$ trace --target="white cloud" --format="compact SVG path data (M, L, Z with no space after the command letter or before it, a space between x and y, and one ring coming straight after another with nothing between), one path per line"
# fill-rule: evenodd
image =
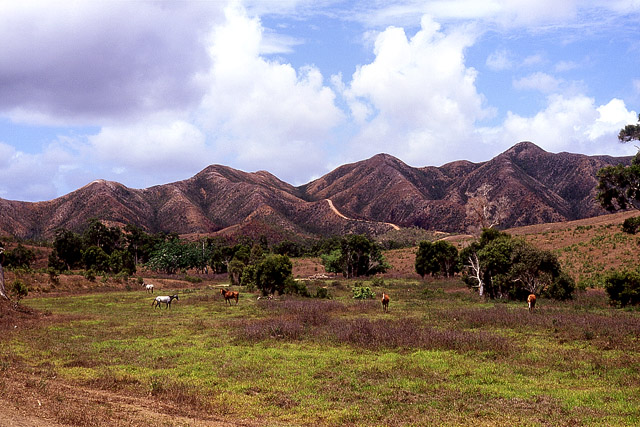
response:
M198 103L203 92L196 77L209 66L209 57L200 40L221 14L217 2L189 2L181 3L142 1L133 2L91 1L48 2L27 0L18 2L0 2L0 37L4 46L0 51L0 111L19 122L70 125L102 123L129 120L134 121L147 114L162 111L182 110Z
M623 101L615 99L604 105L596 106L594 99L583 95L567 97L560 95L550 95L545 109L530 117L525 117L509 112L505 121L500 127L480 130L485 142L496 146L499 152L519 141L531 141L551 152L567 151L588 154L597 154L628 155L634 153L634 147L617 143L616 137L621 127L634 121L638 117L634 111L628 111Z
M513 67L513 62L511 58L511 54L505 49L500 49L495 51L488 56L486 61L486 65L492 70L497 71L501 71L509 69Z
M512 82L515 89L522 90L536 90L546 94L557 92L562 84L562 80L557 79L551 75L541 72L537 72Z
M343 120L343 114L335 105L335 93L323 83L323 77L317 68L307 66L296 70L291 65L267 60L260 56L260 49L263 38L263 29L258 19L248 17L242 8L231 6L225 10L227 20L225 25L215 28L210 49L213 65L209 77L209 92L198 113L198 123L215 142L217 152L234 161L237 166L247 169L265 168L284 179L290 179L302 170L318 170L317 160L332 129Z
M74 160L70 152L63 147L59 142L54 142L45 147L41 153L35 154L26 153L0 141L0 197L9 199L46 200L56 195L58 191L57 185L62 176L61 171Z
M375 43L375 59L371 63L360 66L343 93L351 108L352 115L362 126L352 148L354 155L362 157L384 151L399 155L408 162L428 164L442 160L446 152L460 151L465 139L473 132L474 122L487 116L491 112L483 108L483 98L475 89L476 71L464 65L464 49L472 44L474 40L470 35L462 32L443 33L436 22L426 16L422 19L420 31L409 39L402 28L391 27L380 33Z
M107 166L112 165L112 169L121 173L140 175L158 170L170 171L171 174L184 173L198 167L206 166L208 158L204 134L194 126L184 121L177 120L169 123L151 122L145 122L129 126L113 127L103 127L99 133L88 137L92 152L98 162Z

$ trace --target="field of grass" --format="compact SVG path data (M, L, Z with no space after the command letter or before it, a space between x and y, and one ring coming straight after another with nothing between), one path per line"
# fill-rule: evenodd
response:
M602 290L590 290L565 303L541 300L537 312L530 314L523 303L484 302L458 281L432 282L387 279L383 287L373 289L379 296L383 290L391 295L390 313L383 313L378 300L353 301L350 282L327 282L332 300L283 298L257 301L257 294L242 293L238 306L226 306L216 287L205 282L179 290L180 299L169 309L152 309L150 296L136 289L51 297L43 295L24 300L22 304L45 314L35 321L7 329L0 340L0 399L4 407L40 422L31 425L116 426L160 425L173 426L271 425L276 426L324 425L328 426L459 425L640 425L640 311L611 309Z

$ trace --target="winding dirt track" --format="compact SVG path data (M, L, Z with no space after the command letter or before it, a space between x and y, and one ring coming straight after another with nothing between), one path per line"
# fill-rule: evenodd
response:
M386 222L378 222L374 221L362 220L350 218L341 213L334 205L332 201L329 199L324 199L328 202L329 206L334 213L340 217L347 220L352 221L356 221L368 223L381 223L390 226L395 230L400 230L400 227L395 224L390 223Z

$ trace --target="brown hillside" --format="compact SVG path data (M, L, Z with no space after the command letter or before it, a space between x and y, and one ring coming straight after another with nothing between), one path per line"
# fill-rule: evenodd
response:
M218 165L208 167L193 177L185 180L140 190L128 188L121 184L102 180L95 181L76 191L51 201L34 203L0 200L0 233L25 238L50 238L58 227L80 231L92 217L114 224L135 224L150 232L175 232L181 234L221 234L231 236L242 233L267 235L274 239L350 233L378 235L398 226L462 233L473 223L466 217L469 198L482 186L489 186L488 201L506 200L506 213L501 228L580 219L605 214L595 201L596 173L602 167L613 164L628 164L630 159L562 153L548 153L531 143L522 142L486 163L458 161L439 167L414 168L387 154L379 154L367 160L342 166L320 178L300 187L295 187L264 171L249 173Z

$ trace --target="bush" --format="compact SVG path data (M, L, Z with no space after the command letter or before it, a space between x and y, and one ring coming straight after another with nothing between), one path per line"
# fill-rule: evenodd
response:
M622 231L629 234L636 234L640 228L640 217L633 217L631 218L627 218L623 223L622 227Z
M610 274L605 280L605 289L610 298L610 302L614 305L618 305L622 307L629 305L636 305L640 304L640 275L636 272L623 271L621 272L617 271Z
M285 280L285 284L284 291L287 294L296 294L305 297L310 297L310 294L307 288L305 283L303 281L295 280L291 277L290 277Z
M321 299L329 299L330 297L330 295L328 289L324 287L320 287L316 289L316 293L315 297Z
M572 299L576 286L574 279L566 273L562 272L551 284L544 292L544 295L549 298L562 301Z
M375 295L371 289L369 288L371 287L354 286L352 290L353 290L353 298L356 299L362 300L367 299L372 299L376 296Z
M19 279L17 279L12 282L10 290L10 293L16 297L19 300L24 297L28 295L28 287Z

